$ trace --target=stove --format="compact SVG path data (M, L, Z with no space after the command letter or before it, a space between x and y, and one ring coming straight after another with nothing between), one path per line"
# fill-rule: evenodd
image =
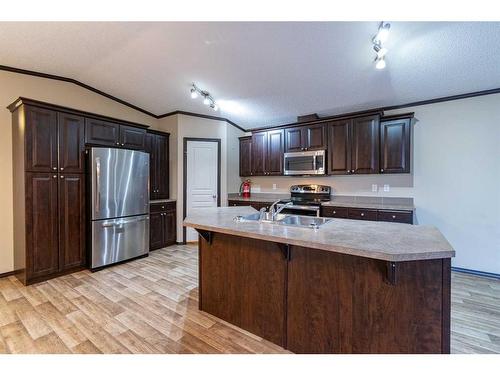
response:
M292 204L282 210L282 213L311 216L320 216L320 206L322 202L330 201L331 190L331 186L309 184L311 185L294 185L290 187L291 199L282 200L277 206L280 207L287 203L291 202Z

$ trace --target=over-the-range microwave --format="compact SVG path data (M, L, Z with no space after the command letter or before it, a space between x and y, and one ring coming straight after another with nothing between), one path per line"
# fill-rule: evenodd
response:
M317 151L291 152L284 154L284 175L325 175L325 150L319 150Z

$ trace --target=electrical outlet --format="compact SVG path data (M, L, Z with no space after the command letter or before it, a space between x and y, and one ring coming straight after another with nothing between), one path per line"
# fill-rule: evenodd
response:
M390 190L390 185L386 184L384 184L383 188L384 192L389 192Z
M372 184L372 192L377 192L378 190L378 185L376 184Z
M277 188L277 184L273 183L273 190L276 190Z

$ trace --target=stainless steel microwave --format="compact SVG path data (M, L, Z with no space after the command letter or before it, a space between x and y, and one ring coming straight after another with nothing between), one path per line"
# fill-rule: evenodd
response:
M319 150L317 151L294 152L284 153L284 175L325 175L325 150Z

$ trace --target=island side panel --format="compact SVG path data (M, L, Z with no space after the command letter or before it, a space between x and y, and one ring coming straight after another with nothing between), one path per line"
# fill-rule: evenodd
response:
M436 353L447 352L442 340L449 340L449 334L443 329L448 311L442 312L443 308L450 310L445 301L449 296L449 290L443 289L443 260L410 261L397 263L396 272L396 282L393 286L386 280L387 268L384 261L346 255L295 246L292 246L288 270L287 323L287 349L297 353Z
M199 243L200 309L281 346L285 346L285 291L287 266L283 251L278 244L270 242L216 233L213 233L211 245L201 237Z

